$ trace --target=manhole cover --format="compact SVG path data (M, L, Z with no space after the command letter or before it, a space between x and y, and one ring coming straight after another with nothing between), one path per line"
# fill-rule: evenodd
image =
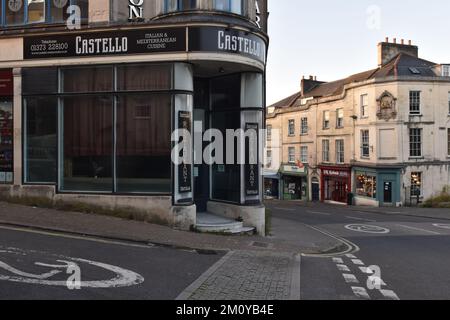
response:
M345 228L352 231L359 232L367 233L386 234L390 232L390 230L389 229L373 225L357 224L353 224L349 225L346 225Z

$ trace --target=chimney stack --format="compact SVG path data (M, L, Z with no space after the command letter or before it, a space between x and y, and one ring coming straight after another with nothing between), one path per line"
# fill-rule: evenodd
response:
M312 75L307 79L306 80L304 75L302 78L301 83L301 91L302 95L305 95L306 94L317 86L325 82L317 81L317 77Z
M417 57L419 56L418 47L413 45L410 39L406 45L404 39L401 40L401 43L397 43L397 38L393 38L393 43L390 43L388 37L386 37L386 41L378 44L378 66L384 65L388 63L399 54L402 53Z

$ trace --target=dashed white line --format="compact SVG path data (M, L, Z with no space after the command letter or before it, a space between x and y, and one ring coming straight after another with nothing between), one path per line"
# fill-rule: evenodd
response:
M275 207L273 208L277 210L288 211L295 211L296 209L283 208L279 207Z
M380 293L386 298L392 300L400 300L399 298L394 291L390 290L380 290Z
M345 256L350 259L357 259L357 257L352 254L346 254Z
M373 274L373 270L367 267L359 267L359 269L360 269L362 273L367 274Z
M352 290L356 297L364 299L369 300L371 299L365 288L361 287L352 287Z
M398 226L408 229L424 232L437 235L440 235L440 233L433 231L428 230L420 228L413 227L404 225L398 225Z
M350 270L347 266L342 264L338 264L337 267L339 271L346 272L350 272Z
M309 213L322 215L329 216L332 214L322 212L314 211L307 211Z
M341 264L343 264L343 259L341 258L334 258L332 259L334 263Z
M359 283L358 279L352 274L343 274L344 280L345 278L346 283Z
M359 259L352 259L352 261L355 265L359 265L363 266L365 264Z
M357 217L347 216L346 217L346 218L360 221L371 222L376 222L375 220L371 220Z

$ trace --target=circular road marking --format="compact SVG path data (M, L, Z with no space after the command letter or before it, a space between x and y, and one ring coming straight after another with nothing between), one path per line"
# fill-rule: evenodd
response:
M369 233L380 234L386 234L390 232L390 230L389 229L373 225L359 224L351 224L345 226L346 229L357 232Z

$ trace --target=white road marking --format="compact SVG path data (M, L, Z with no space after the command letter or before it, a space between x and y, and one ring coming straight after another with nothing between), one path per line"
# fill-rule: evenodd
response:
M345 278L346 283L359 283L358 279L352 274L343 274L344 280Z
M296 209L283 208L279 207L275 207L273 208L277 210L288 211L295 211Z
M386 234L390 232L390 230L386 228L374 225L358 224L350 224L345 226L346 229L356 232L370 233L379 234Z
M329 216L332 214L322 212L314 211L307 211L309 213L322 215Z
M350 270L347 266L342 264L338 264L337 267L339 271L346 272L350 272Z
M341 264L343 264L343 259L341 258L334 258L332 259L334 263Z
M348 258L352 259L356 259L357 257L352 254L346 254L345 256Z
M369 274L373 274L373 270L369 269L371 268L365 267L359 267L359 269L360 269L362 273Z
M364 299L369 300L371 299L365 288L361 287L352 287L352 290L356 297Z
M446 229L450 229L450 224L433 224L434 228L435 227Z
M59 232L57 231L53 232L49 231L42 231L26 228L16 227L12 227L4 226L0 225L0 229L14 231L36 234L45 235L55 237L71 239L90 241L92 242L117 245L132 247L149 249L154 247L154 245L149 243L148 245L123 242L111 240L105 240L98 238L93 237L95 236L81 236L66 234L63 233L63 231Z
M355 265L359 265L363 266L365 264L359 259L353 259L351 260Z
M413 227L404 225L396 225L407 229L418 231L419 231L432 234L437 235L441 235L441 234L437 232L424 229L420 228Z
M385 298L393 300L400 300L399 298L394 291L390 290L380 290L380 292Z
M373 284L379 287L382 286L387 286L387 285L380 277L376 276L370 276L368 277L368 281L369 281Z
M357 217L347 216L346 217L346 218L356 220L368 222L376 222L375 220L371 220Z
M68 270L71 265L87 264L101 269L105 269L114 274L116 276L106 280L84 281L80 281L80 288L114 288L134 286L144 282L144 278L140 275L132 271L115 266L99 262L84 259L51 254L30 250L7 248L12 254L18 253L19 254L34 254L38 253L52 257L59 263L63 263L65 265L54 265L39 263L42 266L56 266ZM6 275L0 274L0 281L7 281L19 283L54 286L62 286L67 287L67 281L57 280L48 280L53 276L63 271L57 270L52 270L44 274L37 275L24 272L10 266L4 262L0 262L0 267L14 275Z

